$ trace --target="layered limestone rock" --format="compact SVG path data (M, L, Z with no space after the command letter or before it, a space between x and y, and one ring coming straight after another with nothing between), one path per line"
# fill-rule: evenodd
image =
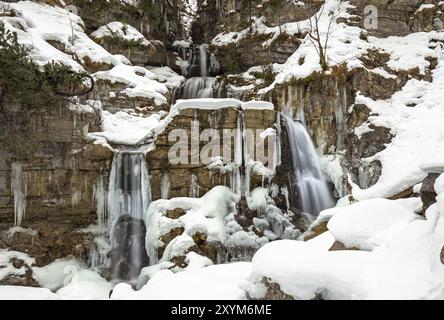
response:
M185 268L185 255L192 251L209 258L215 263L249 259L257 249L259 238L266 242L268 236L272 240L285 237L297 237L307 226L309 222L299 211L298 195L291 187L293 170L291 166L289 145L285 130L281 130L282 125L279 113L270 109L241 109L237 103L216 109L206 108L197 104L192 106L193 101L174 116L164 130L155 140L155 149L147 154L147 160L150 176L152 199L172 199L164 205L153 202L147 217L149 223L165 223L169 221L168 226L159 227L162 232L159 239L162 244L155 251L159 259L169 259L176 267ZM225 186L239 196L232 213L232 220L226 220L228 234L244 231L243 237L237 242L230 242L230 236L222 242L207 239L208 235L204 230L187 230L182 224L182 218L190 208L187 204L187 200L173 199L185 196L193 198L204 197L216 187ZM257 161L252 156L260 142L250 143L244 140L250 129L257 137L265 131L277 136L282 142L275 158L269 158L268 161L276 163L276 167L271 170L266 170L267 160ZM209 154L211 163L202 163L198 153L208 147L208 139L192 140L206 129L213 129L212 138L220 135L220 142ZM174 156L179 156L177 146L182 146L187 153L180 164ZM187 243L187 249L173 249L188 238L193 244ZM255 204L255 191L263 197L263 204ZM150 220L150 215L159 214L166 220ZM218 157L229 153L233 156L231 161ZM150 212L159 206L168 210L157 213ZM268 148L273 147L268 139ZM222 140L231 135L230 140ZM246 242L245 237L253 239Z
M349 23L368 29L369 34L380 37L399 36L404 36L413 32L437 30L442 30L443 23L442 8L442 4L437 0L422 1L418 0L412 0L408 1L398 0L393 1L385 0L353 0L349 3L354 6L350 11L354 16L350 18ZM367 28L366 23L374 26Z
M6 103L3 108L0 135L8 137L1 142L0 173L0 246L28 253L36 259L36 265L41 266L57 259L71 255L87 260L92 243L92 235L81 230L96 222L96 206L93 196L95 186L99 178L106 178L112 155L110 151L97 145L89 145L85 138L87 132L98 128L100 117L91 109L83 109L71 104L71 111L66 104L46 107L40 110L25 110L19 105L12 103Z
M265 17L268 26L273 26L281 25L288 22L301 21L306 19L314 14L319 8L323 2L322 0L286 1L280 1L274 6L265 1L220 0L198 0L198 16L193 24L192 33L192 38L198 43L208 43L218 34L222 32L238 32L250 26L249 22L252 17ZM207 28L210 24L214 28Z
M289 34L284 31L274 38L270 35L260 34L253 31L237 42L224 45L211 45L210 49L219 61L222 73L239 73L245 71L254 66L271 64L272 63L283 63L296 51L300 44L300 39L302 35L295 35Z
M169 133L177 128L186 132L185 149L191 151L192 127L193 122L197 124L197 135L205 129L215 129L219 135L221 143L219 155L209 155L215 157L223 155L223 145L224 129L229 130L239 129L239 117L242 112L244 116L245 129L262 130L275 126L277 120L275 110L249 110L241 111L234 107L215 110L196 109L190 108L182 110L179 115L174 118L165 130L155 140L155 150L148 154L147 160L150 170L153 200L162 198L162 189L168 180L169 189L168 198L189 195L201 196L218 184L230 186L230 171L224 169L216 163L203 164L198 158L199 154L188 154L185 163L174 164L170 162L168 154L177 142L177 137L168 140ZM251 178L250 190L262 185L263 176L257 174L253 172ZM233 160L236 153L234 139L232 139L230 152ZM197 141L197 153L208 143L203 141Z
M106 1L108 0L100 0L92 2L85 0L73 0L69 1L65 1L66 5L73 5L79 16L81 16L85 24L87 33L92 33L100 27L114 21L123 21L138 29L141 33L149 39L154 39L159 40L168 46L176 39L183 36L184 29L180 17L183 6L180 0L164 1L140 1L138 5L127 2L116 0Z

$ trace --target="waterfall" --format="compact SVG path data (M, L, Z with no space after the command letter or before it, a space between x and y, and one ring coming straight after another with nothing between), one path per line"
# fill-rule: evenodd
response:
M199 46L199 56L200 72L200 76L202 77L206 77L208 76L207 59L207 45L205 44L203 44Z
M314 146L308 133L303 124L284 114L290 145L295 179L299 193L301 208L304 213L309 213L316 216L323 210L333 206L334 203L323 176L320 166L319 159Z
M148 178L148 172L144 154L139 153L116 153L114 156L110 177L108 198L109 214L111 224L118 219L121 215L127 214L136 219L143 219L143 215L147 210L150 199L150 188Z
M14 202L14 227L20 226L25 215L26 207L26 200L27 190L26 177L23 171L23 165L20 163L12 163L11 168L11 192L13 196Z
M147 164L143 153L116 153L113 160L109 183L108 198L108 208L110 235L111 245L112 249L110 253L112 274L114 279L123 279L130 280L137 277L142 267L148 264L144 243L146 227L143 221L143 217L147 210L150 200L151 195Z
M194 78L187 79L177 90L175 94L176 98L181 99L186 99L207 98L214 98L214 90L213 86L215 82L215 78L209 77L192 77Z

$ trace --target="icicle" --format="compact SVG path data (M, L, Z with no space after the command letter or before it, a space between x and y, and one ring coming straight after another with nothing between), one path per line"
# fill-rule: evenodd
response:
M25 216L26 208L26 199L27 191L26 176L23 172L23 164L19 163L12 163L11 168L11 192L13 196L14 200L14 226L16 227L20 226Z
M277 168L280 164L281 166L281 136L282 132L281 121L281 114L279 113L277 113L276 117L276 121L275 125L276 129L276 144L274 156L275 166L274 168Z
M161 198L164 199L168 199L169 195L171 183L170 185L169 173L165 173L162 175L161 184Z
M233 169L230 176L230 187L232 191L238 195L241 195L242 191L242 181L240 172L240 168L242 165L243 150L242 143L243 139L243 135L244 113L240 112L237 118L237 127L235 139L234 152L234 160Z
M197 180L197 176L196 176L193 174L191 174L190 191L190 196L191 198L195 198L199 197L199 186Z
M281 194L284 195L286 203L286 207L288 211L290 209L289 194L288 189L286 187L282 187L281 190Z
M210 58L210 71L213 75L217 75L218 74L220 69L220 65L217 59L214 54L215 53L211 53Z
M95 202L99 233L101 234L107 231L106 225L107 227L107 191L106 191L102 176L99 176L93 188L93 198Z
M82 191L74 191L71 196L71 206L73 207L77 207L79 204L81 200L82 196Z

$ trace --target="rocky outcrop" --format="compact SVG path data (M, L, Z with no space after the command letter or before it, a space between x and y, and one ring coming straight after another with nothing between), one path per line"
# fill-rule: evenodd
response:
M117 82L113 82L106 80L99 80L96 81L96 92L89 96L93 99L97 99L100 101L102 108L113 113L120 111L126 111L132 114L137 114L142 116L146 116L159 111L168 109L168 104L166 103L160 105L156 104L154 98L139 96L129 97L124 91L129 87L128 84ZM172 96L171 92L167 92L165 95L168 100L172 101Z
M265 300L295 300L295 298L283 292L278 284L272 281L271 279L265 277L263 278L262 279L262 283L266 288L266 292L263 298Z
M92 2L85 0L69 0L66 4L75 6L78 14L84 21L87 33L92 33L100 27L114 21L120 21L128 23L137 29L149 39L160 40L169 47L175 39L185 36L183 33L184 29L180 18L182 7L181 1L177 0L167 1L162 0L158 1L140 1L140 5L136 5L118 0L100 0Z
M436 203L436 200L437 194L434 187L436 179L438 178L440 174L436 173L429 173L423 182L420 190L421 200L423 204L423 213L424 215L426 211L432 204Z
M192 161L190 153L187 157L186 163L171 164L168 154L177 141L176 137L172 142L167 138L173 129L182 129L187 135L187 151L191 143L191 123L198 120L200 133L205 129L214 129L218 132L222 145L223 129L238 129L238 118L241 112L234 107L215 110L194 109L190 108L181 111L179 115L175 117L165 130L155 141L156 149L149 153L147 159L151 177L152 195L153 200L161 199L162 180L169 180L169 198L188 195L201 196L217 185L230 185L230 172L217 167L210 169L206 166L210 164L203 164L197 160ZM244 116L246 128L264 130L276 124L276 112L269 110L245 110ZM262 185L263 176L253 173L251 177L250 190ZM231 156L235 155L234 143L231 141ZM199 141L199 151L208 143ZM223 155L222 147L219 154Z
M218 34L222 32L237 32L249 27L251 17L265 17L268 26L276 26L284 23L305 20L318 10L323 2L322 0L304 0L303 4L293 1L281 1L274 6L271 5L267 2L255 1L227 0L198 0L198 15L193 24L192 31L192 38L197 43L208 43ZM208 24L214 27L209 29Z
M407 1L399 0L392 1L386 0L353 0L349 3L355 7L349 10L353 16L348 22L368 30L369 34L380 37L399 36L404 36L413 32L423 31L438 30L442 29L443 16L440 12L439 1L435 0L426 1L412 0ZM372 24L368 28L365 22L369 22L374 16L373 23L377 20L377 25ZM368 6L374 6L372 9ZM420 6L427 5L424 7Z
M89 145L84 138L88 130L97 130L100 118L93 112L84 112L74 106L71 111L67 104L47 106L39 110L26 110L14 103L3 104L0 135L8 138L2 140L0 148L0 243L9 248L28 253L35 258L39 267L57 259L72 255L86 260L92 244L92 235L82 232L82 228L96 222L96 210L93 195L98 178L106 180L112 155L110 151L97 145ZM9 229L15 225L24 228Z
M301 35L294 35L283 32L277 36L261 34L253 32L248 35L237 42L224 45L211 45L210 49L219 61L221 68L221 72L230 74L243 72L254 66L267 65L274 63L285 63L288 58L297 50L301 42Z

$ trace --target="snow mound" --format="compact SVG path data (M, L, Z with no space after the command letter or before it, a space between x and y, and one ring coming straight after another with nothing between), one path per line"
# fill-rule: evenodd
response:
M357 248L363 250L371 250L383 244L385 241L418 217L412 210L409 210L398 202L385 199L373 199L365 201L359 202L348 206L329 209L324 211L332 216L327 225L330 232L334 235L335 239L341 242L348 248Z
M59 300L60 298L59 296L53 293L49 289L43 288L39 288L19 286L0 286L0 300Z
M152 44L136 29L128 24L117 21L114 21L100 27L90 35L97 39L101 39L105 37L117 37L125 41L132 42L138 42L142 45L146 46L150 46Z
M14 3L0 2L1 4L14 10L17 12L17 17L0 17L0 21L4 22L7 29L17 33L19 43L23 44L30 49L29 55L34 62L42 66L52 61L56 61L71 67L75 71L83 70L82 66L73 58L73 55L80 59L81 63L85 63L87 59L93 63L115 65L121 64L122 62L129 63L127 59L121 56L111 54L87 36L82 29L83 25L81 18L65 9L59 7L27 1L21 1ZM56 42L62 47L64 47L64 52L59 50L51 44L52 41Z
M239 200L239 196L234 193L228 188L224 186L216 186L200 198L174 198L167 200L161 199L151 203L146 214L145 223L147 227L146 240L146 246L151 263L156 263L157 255L157 248L163 244L160 240L161 235L166 234L174 228L181 227L185 228L183 234L171 241L166 248L161 261L169 261L173 256L184 254L186 250L195 244L191 237L195 232L202 232L208 235L207 240L221 242L226 239L225 217L233 210L235 205ZM177 219L172 219L165 216L168 210L172 210L177 208L183 209L186 213Z
M114 285L108 282L95 272L87 269L81 269L74 265L71 265L64 268L64 272L66 275L64 281L64 286L56 292L63 300L90 300L109 299L110 291L113 289Z
M434 187L438 193L437 202L426 211L426 219L412 219L412 212L417 209L417 200L413 199L399 201L376 199L348 206L337 208L329 224L330 231L307 242L283 240L270 243L261 248L254 257L252 263L252 274L246 287L251 296L259 298L264 296L265 289L260 280L265 277L278 284L284 293L303 299L312 299L319 295L325 299L444 299L444 266L439 257L444 244L444 175L440 175ZM328 251L328 247L335 240L332 235L352 244L373 247L373 251L358 251L354 250ZM371 237L366 239L361 238L366 234ZM376 238L378 246L374 246Z
M88 133L88 137L91 139L105 140L109 143L129 145L138 145L154 135L154 129L159 125L162 115L160 112L147 117L141 117L133 115L120 111L114 114L107 111L102 111L102 132L96 132Z
M33 267L33 276L39 283L43 287L51 290L52 291L56 291L64 286L67 273L64 272L72 269L70 268L80 269L82 264L78 261L73 259L59 259L43 267Z
M245 292L240 286L247 278L251 271L251 264L246 262L236 262L238 263L214 265L198 269L188 270L175 273L169 270L162 270L156 273L141 290L130 292L129 288L120 288L119 292L110 297L115 298L133 300L147 300L152 299L159 300L180 299L193 300L233 300L246 299ZM124 289L126 294L121 294Z
M104 71L99 71L93 75L97 79L110 81L112 83L123 83L128 85L129 87L124 89L121 93L129 97L144 97L153 99L156 104L159 105L167 103L167 99L164 95L169 91L166 85L155 80L158 77L154 73L142 67L136 66L130 66L123 64L119 64L110 70Z

